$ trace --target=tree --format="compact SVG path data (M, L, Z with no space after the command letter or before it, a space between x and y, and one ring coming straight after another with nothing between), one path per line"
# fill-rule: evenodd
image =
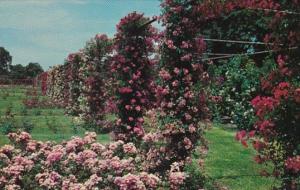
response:
M9 71L10 66L12 61L12 57L8 51L3 47L0 47L0 75L7 75Z
M19 64L15 65L11 65L10 68L10 77L13 79L22 79L26 78L26 76L25 67L23 65Z
M42 67L41 67L39 63L34 63L30 62L25 68L26 76L30 78L32 78L36 77L36 76L44 71Z

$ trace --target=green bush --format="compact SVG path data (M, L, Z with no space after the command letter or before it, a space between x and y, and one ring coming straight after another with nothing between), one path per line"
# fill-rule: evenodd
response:
M21 129L29 133L33 130L34 126L34 124L27 120L23 121L20 127L20 129Z
M210 107L212 111L214 120L224 122L229 122L237 125L238 128L243 129L248 129L252 128L254 121L254 112L250 102L260 91L260 79L264 73L267 73L275 67L274 61L267 59L262 67L257 66L252 59L245 57L234 57L226 63L221 65L213 65L209 66L209 71L213 78L212 82L210 86L211 94L211 102Z

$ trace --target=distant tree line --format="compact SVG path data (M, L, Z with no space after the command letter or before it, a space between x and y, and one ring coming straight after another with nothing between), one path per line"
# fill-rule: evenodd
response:
M41 73L43 72L43 68L41 67L39 63L31 62L24 66L20 64L12 65L12 57L8 51L3 47L0 47L0 77L2 77L14 79L24 79L33 78L37 76Z

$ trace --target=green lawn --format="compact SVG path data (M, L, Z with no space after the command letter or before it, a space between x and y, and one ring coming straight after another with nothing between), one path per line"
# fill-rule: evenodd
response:
M226 130L220 126L216 125L213 129L207 131L206 136L209 141L209 150L205 165L206 171L207 174L212 181L216 182L233 190L266 190L271 189L272 184L274 184L274 179L259 177L259 171L260 167L252 160L255 153L252 148L245 148L239 143L234 140L235 131L230 130ZM80 129L74 130L72 121L72 117L64 115L64 109L25 109L22 102L25 97L26 88L18 87L6 89L0 87L0 116L3 116L10 106L15 116L15 120L17 123L26 120L34 124L32 135L34 139L45 141L49 140L57 142L68 139L72 136L77 135L82 136L86 130ZM109 135L105 134L98 135L98 140L103 143L106 143L110 141ZM0 134L0 146L9 142L5 135Z
M25 97L27 89L18 85L17 87L13 88L0 88L0 117L3 121L3 117L10 106L14 116L14 120L16 123L20 123L24 121L28 121L34 125L34 127L31 134L34 139L38 140L47 141L47 140L60 142L60 141L69 139L73 136L84 136L85 130L81 128L74 129L74 125L72 121L72 117L65 115L63 109L54 108L48 109L50 108L44 109L39 108L27 109L25 108L22 102ZM109 135L105 134L101 134L97 137L100 142L105 143L109 141ZM5 134L0 134L0 146L9 142Z
M266 178L259 175L259 172L262 167L255 163L253 159L255 152L251 147L251 144L248 149L244 147L239 143L234 140L235 131L228 129L226 130L219 126L208 131L206 135L209 142L209 151L205 162L206 166L206 171L211 178L219 183L226 186L230 189L235 190L268 190L272 189L272 185L276 183L275 179Z

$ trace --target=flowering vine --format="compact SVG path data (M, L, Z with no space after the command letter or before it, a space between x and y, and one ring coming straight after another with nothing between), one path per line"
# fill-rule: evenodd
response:
M114 131L115 138L127 141L136 142L141 139L144 134L143 124L144 120L143 116L147 107L150 103L151 91L153 84L151 77L151 69L154 63L149 57L153 51L153 44L155 37L155 30L151 25L145 24L150 20L139 13L133 12L124 17L117 26L117 33L115 37L115 46L116 54L113 59L112 68L112 72L114 72L117 80L118 80L117 89L116 93L118 98L117 102L118 112L118 116L116 125Z
M199 140L203 140L203 126L200 127L200 122L208 118L208 109L205 103L205 99L203 91L195 91L196 82L205 81L205 75L203 65L199 59L199 57L205 49L205 44L202 38L197 35L199 30L193 10L193 2L169 1L162 2L163 14L161 19L164 27L166 28L164 32L164 42L161 47L161 69L159 73L161 83L157 88L157 93L159 104L159 130L161 130L162 138L165 143L159 150L154 150L152 147L148 155L157 154L159 158L153 166L155 168L162 172L168 170L173 162L179 162L181 166L184 166L183 162L191 160L191 154L198 144Z

